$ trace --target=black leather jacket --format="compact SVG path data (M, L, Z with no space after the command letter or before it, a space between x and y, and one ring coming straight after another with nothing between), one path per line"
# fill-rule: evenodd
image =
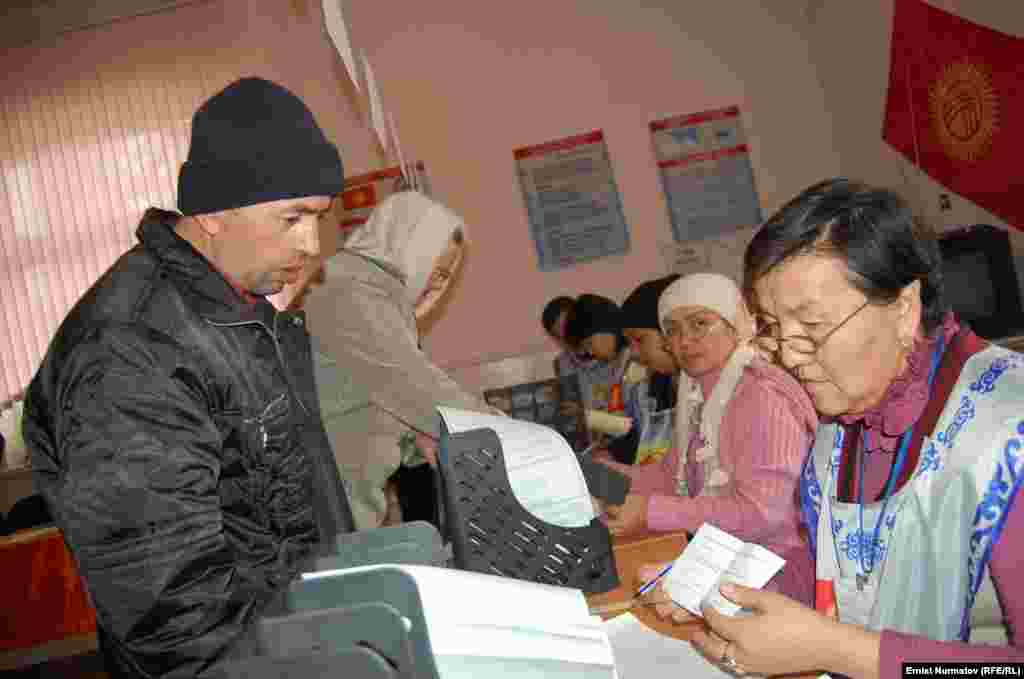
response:
M349 508L319 414L308 337L301 312L278 312L264 299L249 307L195 249L173 232L176 214L150 209L138 229L139 244L120 258L79 301L60 327L25 397L24 434L31 453L35 479L76 559L95 607L110 671L116 676L198 676L232 653L252 621L313 556L332 551L338 533L354 529Z

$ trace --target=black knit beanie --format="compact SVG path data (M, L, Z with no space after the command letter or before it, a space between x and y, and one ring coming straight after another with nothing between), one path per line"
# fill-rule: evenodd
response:
M619 307L611 300L602 296L590 294L583 294L578 297L566 325L566 332L567 340L574 344L578 344L593 335L601 333L613 334L620 338L620 345L622 336L620 317L621 313Z
M636 288L624 301L621 308L621 325L622 329L635 328L640 328L660 330L660 325L658 317L658 302L663 291L681 276L676 274L669 276L645 282Z
M178 203L180 211L187 216L210 213L273 201L312 196L332 197L343 190L342 162L338 150L325 136L308 107L290 91L279 85L261 78L250 77L236 81L205 102L194 114L188 158L181 168L178 183Z

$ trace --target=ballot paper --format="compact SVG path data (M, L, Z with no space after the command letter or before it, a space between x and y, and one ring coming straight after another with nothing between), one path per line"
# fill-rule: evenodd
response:
M398 569L412 578L421 604L431 651L441 679L468 679L512 677L519 679L614 679L616 675L612 650L602 620L591 616L581 590L452 569L409 565L360 567L302 574L302 587L320 587L326 598L334 591L343 591L349 597L359 596L344 585L346 576ZM469 604L470 599L483 605Z
M646 626L629 612L605 622L605 630L612 648L616 668L620 679L680 679L732 679L732 675L706 659L688 642L662 634Z
M495 432L500 442L511 489L519 503L534 516L548 523L566 527L580 527L589 525L595 516L590 494L576 455L564 437L552 428L539 424L507 417L443 407L437 407L448 432L454 434L482 428L490 428Z
M701 607L706 604L727 615L735 615L741 611L740 607L724 598L719 591L719 585L726 583L735 583L753 588L761 588L784 566L785 560L759 545L747 543L708 523L704 523L673 565L672 569L665 578L664 589L675 602L695 615L702 616Z
M662 634L646 626L634 615L627 613L608 620L604 625L614 656L615 665L620 679L733 679L736 675L730 673L721 666L710 661L702 655L688 642ZM757 679L764 675L745 673L744 679ZM817 679L833 679L827 674L821 674Z

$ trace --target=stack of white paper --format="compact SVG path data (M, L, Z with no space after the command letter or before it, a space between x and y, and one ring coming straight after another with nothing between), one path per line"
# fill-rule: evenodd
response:
M444 407L438 407L439 411L449 432L454 434L481 428L492 428L499 438L511 488L518 502L532 514L547 523L568 527L588 526L595 516L588 488L575 454L564 438L556 431L543 425L511 418Z
M582 591L477 573L425 566L386 566L400 569L415 580L423 608L429 641L440 676L444 679L473 679L501 677L567 679L584 678L611 679L615 677L614 660L603 623L590 615ZM338 571L324 571L302 575L305 580L375 570L383 566L369 566Z
M732 679L732 675L707 660L688 642L661 634L644 625L633 614L627 613L605 622L605 628L614 653L616 667L620 679Z

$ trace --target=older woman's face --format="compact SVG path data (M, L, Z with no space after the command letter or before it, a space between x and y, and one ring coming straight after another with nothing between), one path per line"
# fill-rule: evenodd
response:
M439 305L453 284L464 261L465 253L465 242L458 243L454 240L449 240L447 247L436 260L430 276L415 305L415 314L417 318L423 318Z
M848 282L846 265L839 259L818 254L799 255L775 267L755 284L756 312L763 324L777 323L776 333L783 338L798 336L810 337L819 346L815 353L794 352L793 343L782 342L776 358L801 382L820 414L831 416L862 413L882 400L891 382L904 370L908 342L912 343L920 322L920 298L918 284L911 284L890 304L865 304L867 297Z
M712 371L723 368L738 345L738 337L733 327L714 311L700 306L686 306L675 309L669 314L664 323L667 347L682 371L692 378L700 377Z

